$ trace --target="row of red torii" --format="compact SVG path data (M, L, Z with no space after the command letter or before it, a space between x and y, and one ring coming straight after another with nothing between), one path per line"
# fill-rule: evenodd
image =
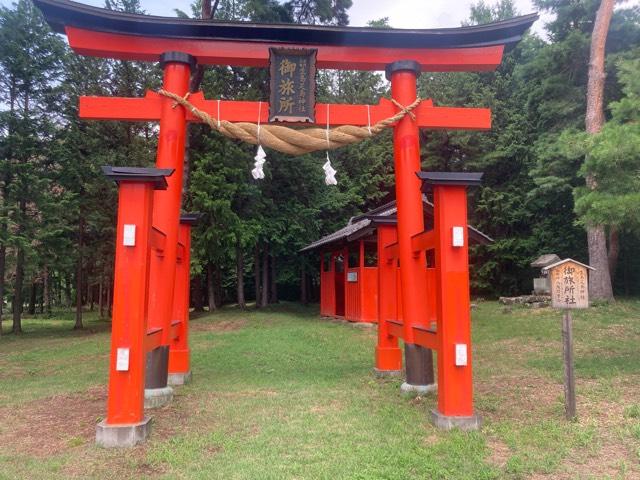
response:
M110 370L106 419L97 426L96 443L105 446L131 446L146 439L151 425L143 406L169 397L171 383L180 385L191 378L188 339L190 230L196 216L181 216L184 153L187 123L199 121L192 113L157 93L148 92L144 98L81 97L80 116L87 120L160 121L156 169L105 167L105 174L119 182L119 191ZM122 14L62 0L34 0L51 26L68 37L70 46L79 54L128 60L159 61L163 72L163 89L183 97L188 92L191 70L196 64L265 67L268 63L270 47L315 48L318 67L348 70L385 70L393 98L399 105L409 105L417 99L417 79L421 71L489 71L499 66L505 47L518 41L537 16L531 15L487 26L454 29L405 31L362 28L221 23ZM400 261L403 322L384 320L384 295L381 299L375 367L379 373L400 371L403 363L398 338L404 341L406 385L424 388L428 348L437 351L438 408L432 414L433 423L442 428L478 428L479 422L473 408L467 234L467 184L476 184L479 177L468 174L441 176L420 172L419 128L485 130L491 127L490 109L435 107L431 101L424 101L394 126L394 156L398 226L380 262L380 272L389 261ZM399 107L384 99L377 105L315 105L317 125L370 125L395 114ZM206 100L200 91L190 95L189 100L196 108L231 121L268 121L268 112L257 102ZM435 248L437 271L437 328L427 323L425 250ZM434 192L435 229L424 233L421 181L429 183Z

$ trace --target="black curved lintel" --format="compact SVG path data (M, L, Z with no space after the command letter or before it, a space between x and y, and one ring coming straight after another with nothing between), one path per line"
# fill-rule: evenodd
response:
M169 38L264 42L290 44L308 44L332 46L351 46L397 48L468 48L498 45L509 45L518 42L526 31L539 17L536 13L488 24L455 28L423 29L388 29L365 27L350 27L285 24L265 24L241 22L225 22L131 14L107 10L67 0L33 0L54 30L63 34L66 26L102 32Z

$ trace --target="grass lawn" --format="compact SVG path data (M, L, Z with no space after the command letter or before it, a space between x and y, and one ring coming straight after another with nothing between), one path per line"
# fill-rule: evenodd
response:
M105 413L109 323L88 314L87 331L73 333L71 315L49 320L27 319L23 336L6 335L0 339L0 478L104 478L301 479L355 479L640 478L640 301L621 301L612 306L601 306L575 313L576 368L579 421L572 423L564 421L559 313L547 309L533 310L517 307L507 314L498 303L481 302L473 314L475 398L478 413L485 419L481 432L441 432L430 425L427 414L437 404L435 395L410 400L399 395L400 379L377 379L371 374L376 331L318 317L317 308L286 304L258 311L229 309L192 320L192 384L177 388L173 404L153 412L153 434L145 445L129 450L106 450L94 446L95 424Z

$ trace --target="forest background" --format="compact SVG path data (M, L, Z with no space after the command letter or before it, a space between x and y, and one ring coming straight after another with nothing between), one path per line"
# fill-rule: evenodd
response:
M493 128L490 132L422 131L422 169L434 171L485 171L483 186L470 194L470 223L496 240L474 251L473 293L489 297L530 292L533 272L528 263L545 252L588 262L586 227L590 222L605 227L610 271L615 295L640 295L640 35L640 6L621 1L613 16L606 45L605 126L597 135L584 134L590 41L599 0L533 0L537 8L551 14L544 39L530 33L508 54L497 71L484 73L424 73L419 80L419 95L443 106L490 107L493 112ZM158 65L80 57L71 52L62 37L52 32L29 0L21 0L0 9L0 306L13 320L13 332L20 332L22 313L50 315L54 306L76 307L76 328L82 328L82 309L91 308L108 315L113 271L116 188L101 174L101 165L153 166L158 128L153 123L81 122L77 109L79 95L139 97L161 85L161 72ZM193 234L191 302L196 310L256 300L256 308L281 299L311 301L317 298L319 256L298 254L299 248L343 226L352 217L394 199L392 139L390 133L331 153L339 185L324 185L324 152L295 157L268 150L264 181L251 179L255 147L224 138L201 124L189 126L183 210L204 214ZM189 13L176 10L176 15L230 20L348 25L351 0L216 0L210 12L197 0ZM268 74L265 69L209 67L194 78L209 99L267 100ZM375 103L389 95L389 87L380 74L367 72L322 71L318 75L318 102ZM520 15L511 0L500 0L494 3L478 2L470 9L468 24L479 24ZM105 8L143 14L139 0L105 0ZM586 177L598 177L597 188L585 188ZM389 27L384 17L371 25Z

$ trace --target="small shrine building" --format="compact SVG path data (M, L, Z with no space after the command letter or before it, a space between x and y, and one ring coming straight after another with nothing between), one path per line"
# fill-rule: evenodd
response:
M322 316L333 317L341 317L352 322L377 323L379 318L378 305L379 273L378 269L379 255L378 248L382 226L396 235L397 217L396 201L393 201L359 216L352 217L346 226L304 247L301 252L319 251L321 255L320 274L320 312ZM426 299L429 306L429 321L436 322L435 302L436 297L435 254L431 249L426 256L427 286ZM402 320L401 293L399 269L396 261L394 272L394 282L385 282L386 288L393 288L395 301L389 308L394 320ZM471 244L484 245L494 242L492 238L468 224L468 236ZM434 221L434 205L423 195L423 208L425 231L433 229Z

